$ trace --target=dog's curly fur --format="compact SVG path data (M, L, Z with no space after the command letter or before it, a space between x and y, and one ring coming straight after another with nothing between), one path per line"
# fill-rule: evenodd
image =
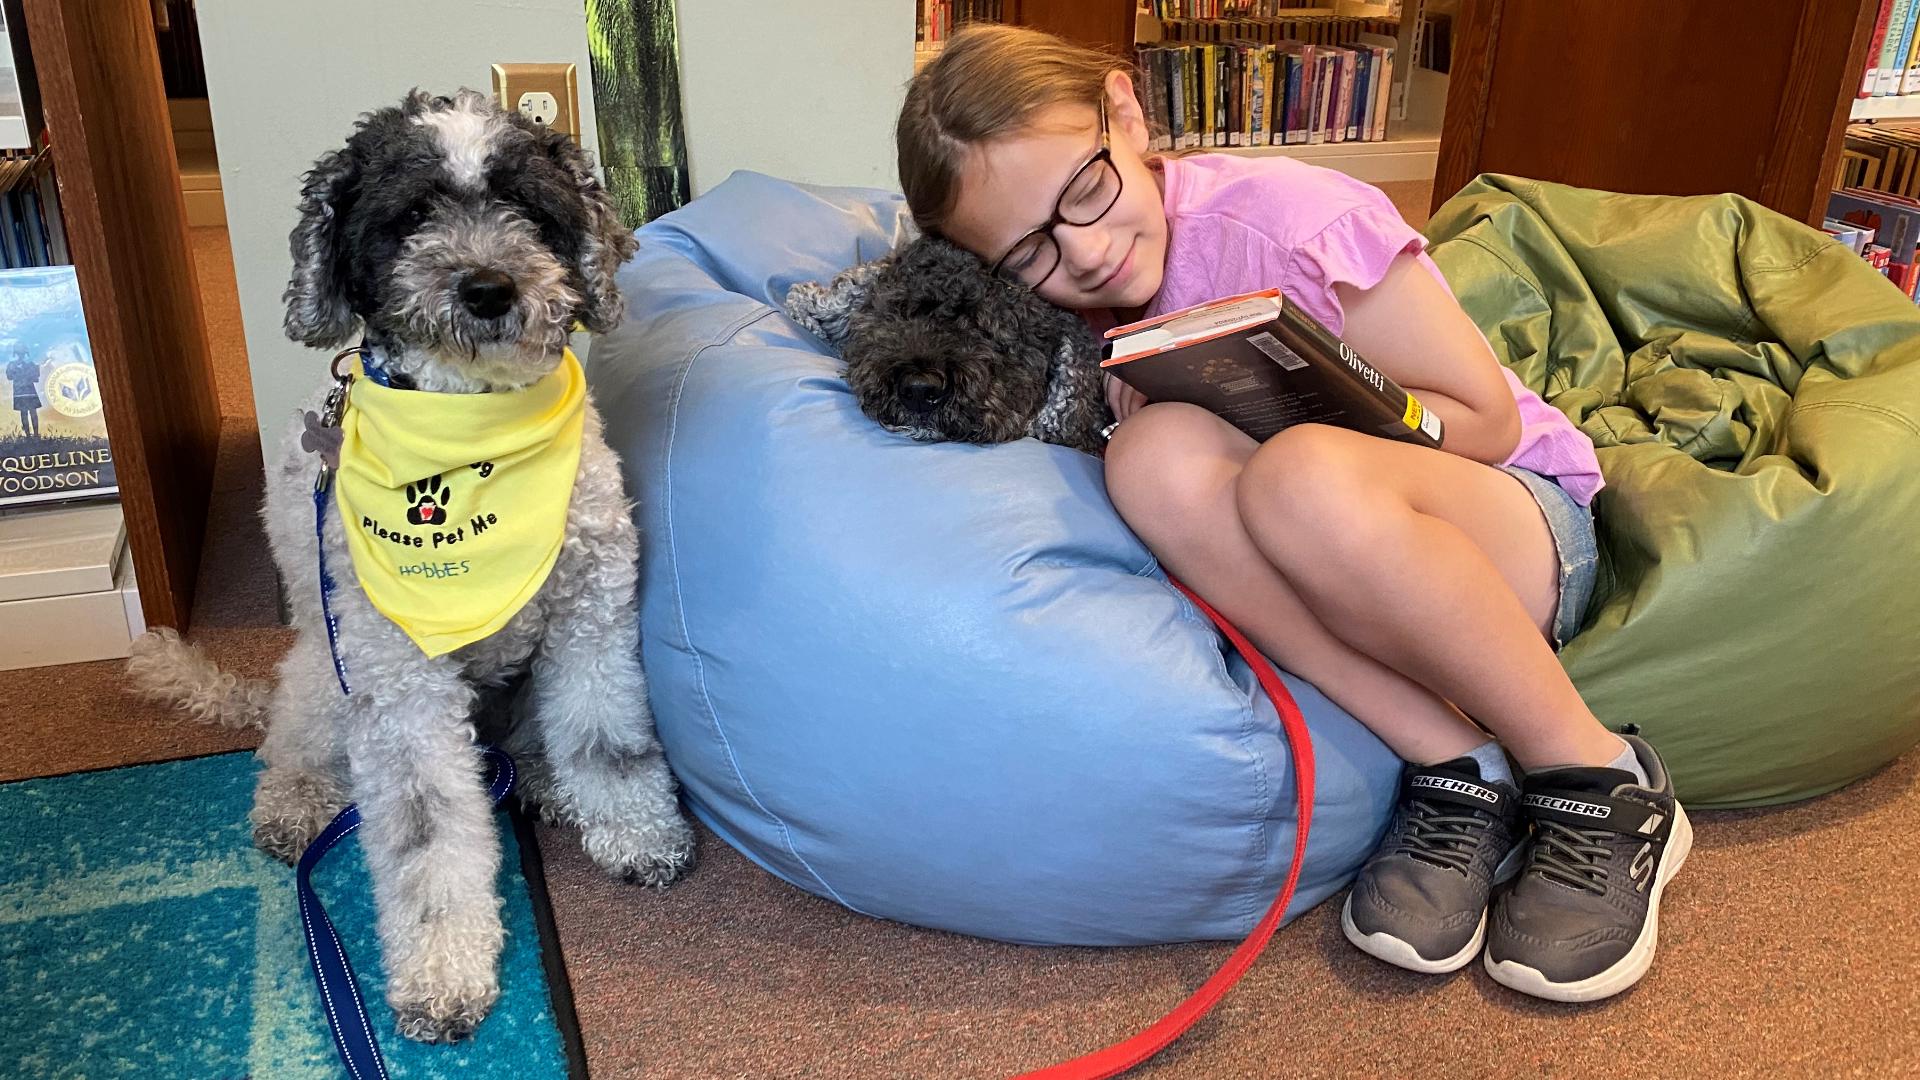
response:
M444 656L429 658L356 587L339 516L328 514L320 540L338 586L330 596L350 694L339 687L323 622L311 491L319 459L300 448L298 420L268 472L263 518L299 634L272 687L224 676L170 633L140 641L128 672L135 686L202 719L267 725L251 821L257 846L291 863L350 798L360 806L388 990L403 1035L428 1041L466 1036L496 1001L503 932L494 884L501 855L484 789L478 737L502 740L547 817L579 827L586 852L609 873L643 884L665 886L691 866L695 848L652 724L637 638L637 537L616 459L590 402L562 551L541 590L496 634ZM309 345L335 348L363 338L399 385L439 392L490 392L522 388L554 370L576 319L592 331L612 330L624 309L613 275L636 245L572 140L503 110L471 90L450 99L414 92L401 105L365 115L343 149L324 155L308 175L291 241L294 269L286 295L288 335ZM503 311L462 288L482 272L512 285Z
M979 258L943 239L922 235L890 256L852 267L827 284L803 283L790 290L785 301L789 316L843 353L847 379L863 412L887 428L923 441L998 443L1028 436L1098 454L1112 418L1105 400L1098 341L1082 319L995 275ZM935 387L938 401L916 400L902 389L912 381Z

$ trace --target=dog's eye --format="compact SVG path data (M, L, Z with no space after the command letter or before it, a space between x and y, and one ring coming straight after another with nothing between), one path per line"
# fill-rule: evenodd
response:
M405 213L403 219L406 225L410 227L417 227L425 222L431 211L430 204L424 200L412 204Z

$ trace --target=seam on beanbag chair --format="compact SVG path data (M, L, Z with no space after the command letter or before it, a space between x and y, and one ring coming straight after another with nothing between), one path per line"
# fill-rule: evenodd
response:
M756 310L742 316L715 337L694 351L682 367L666 411L668 422L663 460L663 487L665 503L660 510L665 525L668 572L674 586L673 608L679 623L683 641L694 666L702 704L711 729L719 741L738 785L760 812L779 829L785 847L793 857L836 901L853 911L861 910L846 901L798 851L788 824L763 803L743 773L707 685L705 661L700 647L693 639L686 612L684 584L679 571L678 545L673 509L673 467L680 406L686 383L705 352L731 343L740 333L779 311L761 303Z
M1879 404L1842 399L1829 399L1796 406L1795 413L1806 413L1829 409L1855 410L1871 414L1904 428L1909 435L1920 437L1920 425L1912 418L1901 412Z
M1252 865L1265 866L1272 851L1268 837L1268 820L1274 808L1265 756L1255 746L1255 701L1266 701L1264 693L1257 691L1244 699L1240 710L1240 728L1237 742L1253 765L1255 806ZM1216 641L1221 640L1218 629L1201 614L1195 605L1163 578L1159 585L1176 599L1182 621L1199 626ZM1251 893L1241 903L1240 910L1246 933L1250 931L1272 901ZM1238 688L1223 648L1209 650L1214 673L1223 685Z

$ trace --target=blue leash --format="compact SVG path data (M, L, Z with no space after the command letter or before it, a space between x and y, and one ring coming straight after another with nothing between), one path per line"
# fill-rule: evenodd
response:
M310 881L313 871L332 848L361 825L362 819L356 804L348 804L304 851L296 867L297 893L309 959L336 1050L353 1080L390 1080L351 966L335 929ZM338 647L338 623L330 602L336 583L326 564L324 524L333 471L323 463L313 489L320 598L331 658L342 695L351 693ZM482 750L491 767L487 792L496 806L513 790L516 769L510 756L496 747L486 746ZM344 410L349 379L337 375L338 385L324 408L321 425L337 427ZM354 351L366 351L365 373L380 386L390 385L385 371L371 361L372 353L363 349L344 352L335 361Z
M335 580L328 568L325 554L324 523L334 470L317 442L310 449L322 454L322 463L313 487L314 517L320 597L330 653L336 676L343 695L350 693L343 662L338 649L338 623L331 606L331 596L336 586ZM336 384L318 417L308 414L309 426L317 422L321 428L338 429L345 413L352 376L341 371L340 361L350 355L360 355L362 364L362 372L369 380L382 387L391 387L391 378L370 347L363 344L335 355L332 370Z
M331 596L336 586L335 580L328 568L325 554L324 527L329 488L317 483L313 495L315 514L314 528L316 537L320 599L331 659L339 686L343 695L350 694L344 665L338 649L338 622L331 606Z
M359 827L362 819L356 805L349 804L305 850L297 865L298 902L312 968L336 1050L353 1080L388 1080L389 1076L344 948L311 883L311 874L331 848ZM512 758L497 747L487 746L483 751L491 766L488 794L496 806L511 791L516 776Z

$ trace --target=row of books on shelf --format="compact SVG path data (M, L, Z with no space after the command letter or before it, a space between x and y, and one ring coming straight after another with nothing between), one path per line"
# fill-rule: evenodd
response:
M1339 17L1310 18L1244 18L1195 20L1171 19L1160 22L1159 43L1175 44L1276 43L1291 41L1320 45L1347 45L1364 33L1393 37L1398 25L1392 20Z
M1394 39L1368 35L1346 47L1292 41L1275 44L1231 44L1141 48L1139 55L1140 94L1156 150L1197 148L1312 144L1385 140L1394 60Z
M1897 124L1851 124L1846 129L1842 152L1834 184L1834 188L1864 188L1912 198L1920 198L1920 127L1909 127Z
M1898 96L1920 93L1920 24L1920 0L1882 0L1866 56L1866 69L1859 98Z
M49 151L44 140L35 151L10 150L0 153L0 269L65 265L71 262Z
M976 22L999 22L1003 20L1005 0L918 0L916 12L916 44L931 45L943 43L964 25Z
M1875 266L1911 298L1915 297L1920 281L1920 200L1862 188L1847 188L1831 193L1823 229Z
M1314 17L1355 14L1376 15L1399 18L1402 10L1402 0L1371 2L1367 0L1330 0L1317 4L1303 4L1295 0L1145 0L1141 9L1159 19L1229 19L1252 18L1264 19Z

